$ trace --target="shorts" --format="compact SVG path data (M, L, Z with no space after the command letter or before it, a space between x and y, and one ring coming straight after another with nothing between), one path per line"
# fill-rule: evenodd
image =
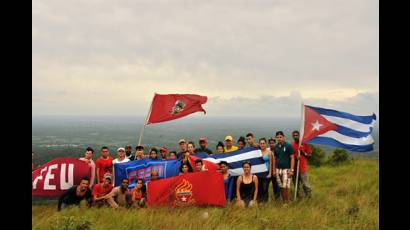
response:
M276 172L276 176L277 182L280 188L290 188L291 178L288 177L288 173L290 169L278 169L277 167Z

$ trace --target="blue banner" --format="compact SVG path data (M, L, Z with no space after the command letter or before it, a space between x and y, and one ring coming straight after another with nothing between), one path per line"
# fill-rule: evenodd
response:
M136 160L124 163L119 163L114 165L115 181L115 186L119 186L123 178L129 179L129 188L133 188L135 186L137 178L142 178L145 182L150 180L151 176L151 172L154 170L158 172L158 179L168 178L179 175L179 170L181 163L179 160L152 160L148 158L145 158L141 160Z

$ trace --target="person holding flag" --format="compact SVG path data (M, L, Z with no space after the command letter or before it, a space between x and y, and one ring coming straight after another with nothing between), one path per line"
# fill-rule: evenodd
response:
M298 187L300 187L300 181L303 185L303 189L306 197L309 198L311 197L311 187L309 183L307 169L308 169L308 165L307 163L308 159L312 156L312 150L308 144L306 144L302 143L299 148L299 135L300 135L299 131L293 131L292 133L293 141L292 145L294 152L294 158L296 158L296 165L299 160L299 173L298 178L299 184L298 182ZM296 186L296 173L293 178L293 180ZM298 152L298 151L300 151L300 157Z
M295 162L293 153L294 153L292 146L289 143L285 142L285 136L283 131L277 131L276 134L277 142L278 142L275 146L274 151L277 157L276 178L281 191L281 195L283 200L285 204L289 201L288 196L289 191L290 187L290 182L292 177L294 173L294 166Z

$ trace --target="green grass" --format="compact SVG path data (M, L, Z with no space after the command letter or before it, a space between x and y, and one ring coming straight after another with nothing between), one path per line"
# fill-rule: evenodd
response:
M225 208L199 207L182 209L158 208L153 208L134 210L113 210L109 208L91 209L74 207L60 212L56 212L56 203L38 204L32 204L32 229L77 229L68 227L83 224L88 220L92 229L161 229L165 230L172 229L378 229L379 221L379 170L378 161L368 160L356 160L351 163L335 167L327 166L316 168L310 168L310 180L313 191L313 199L293 202L285 209L280 202L276 203L272 201L253 209L247 209L239 208L234 205L229 205ZM203 218L204 212L208 212L209 218Z

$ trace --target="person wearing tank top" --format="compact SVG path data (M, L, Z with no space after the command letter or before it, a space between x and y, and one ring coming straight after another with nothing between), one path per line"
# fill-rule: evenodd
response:
M268 170L268 174L266 177L262 178L262 177L258 178L259 180L258 202L267 202L269 197L269 190L268 190L271 178L275 175L274 165L275 158L274 160L273 154L271 150L267 148L267 142L265 138L261 138L260 137L259 142L260 149L262 153L263 159Z
M257 205L258 183L258 177L255 175L251 174L251 163L249 162L245 162L241 164L244 172L243 175L238 177L237 184L236 192L237 194L237 203L239 206L246 207L256 207Z

